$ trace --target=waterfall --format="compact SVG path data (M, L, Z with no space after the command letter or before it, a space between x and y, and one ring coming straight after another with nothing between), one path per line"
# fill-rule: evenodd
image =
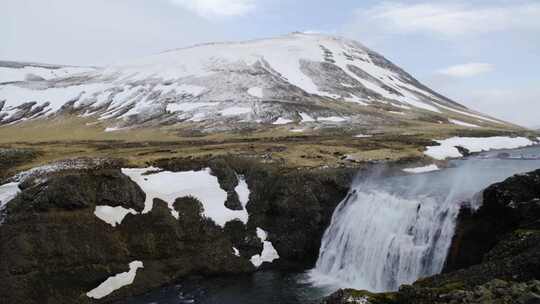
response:
M385 191L375 189L363 190L357 186L337 208L332 219L332 223L324 235L318 261L314 273L341 281L352 287L374 291L396 290L400 284L413 282L420 277L434 274L441 271L453 235L454 221L459 208L452 204L438 204L435 198L427 196L420 196L414 199L402 197Z
M318 282L379 292L384 291L395 290L402 284L411 283L422 277L439 273L442 269L454 233L455 221L464 195L450 187L424 175L383 179L373 178L356 182L346 197L335 210L330 224L323 237L318 260L315 269L311 271L311 278Z
M355 181L346 197L337 207L332 217L331 223L323 237L316 267L309 273L311 281L318 285L332 285L336 287L362 289L378 292L397 290L400 285L413 283L419 278L439 273L442 269L454 234L455 223L461 204L466 201L472 203L472 207L478 207L481 202L476 202L482 189L495 182L500 181L514 174L529 171L539 166L540 162L524 162L475 159L453 162L453 167L435 173L389 177L381 172L369 175Z

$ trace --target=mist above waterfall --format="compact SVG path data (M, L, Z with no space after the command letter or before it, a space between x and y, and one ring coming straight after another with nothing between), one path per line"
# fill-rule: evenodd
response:
M331 223L324 234L316 267L310 273L311 278L317 285L333 285L373 291L386 291L395 290L402 284L410 284L422 277L438 273L442 270L454 232L456 218L463 203L470 203L475 208L481 204L481 191L491 184L503 180L512 175L540 168L540 160L497 159L484 156L451 162L452 167L438 172L416 175L390 176L383 167L358 177L354 182L348 195L338 206L334 212ZM540 152L537 147L511 152L528 151Z

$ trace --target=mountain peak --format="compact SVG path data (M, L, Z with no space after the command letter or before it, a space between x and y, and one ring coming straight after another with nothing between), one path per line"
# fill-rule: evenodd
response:
M312 124L327 125L396 123L401 120L407 120L430 116L431 121L471 127L503 123L470 110L429 89L393 63L354 40L324 34L295 32L284 36L239 42L207 43L169 51L97 69L69 70L62 74L48 74L54 67L41 66L43 74L55 77L20 77L25 71L9 66L0 67L4 71L19 73L15 79L0 84L0 124L10 123L65 113L73 113L86 117L94 117L116 128L154 124L188 123L207 131L235 128L252 125L299 123L306 120Z

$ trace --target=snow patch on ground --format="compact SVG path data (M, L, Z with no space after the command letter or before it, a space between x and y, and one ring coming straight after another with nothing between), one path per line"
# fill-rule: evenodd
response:
M104 131L108 133L109 132L114 132L122 130L124 128L112 127L106 127Z
M428 147L424 154L435 159L442 160L449 158L457 158L462 156L456 146L459 146L467 149L471 152L477 152L502 149L512 149L529 146L535 144L530 139L523 137L485 137L481 138L471 137L455 137L442 140L436 140L441 146L432 146Z
M18 193L20 192L19 183L20 182L12 182L1 185L0 186L0 225L2 224L3 220L4 220L2 215L1 212L13 198L15 198Z
M5 82L23 81L27 80L33 76L36 76L45 80L47 80L62 77L67 77L86 72L90 72L94 70L93 68L75 67L70 67L52 68L33 66L27 66L20 68L0 67L0 83Z
M266 241L268 236L267 232L262 229L257 227L256 231L257 235L263 244L263 249L260 255L258 254L251 257L252 264L256 267L261 267L262 263L267 262L271 263L274 260L280 258L278 253L273 246L271 242Z
M12 183L8 183L1 185L0 186L0 210L3 207L10 201L20 192L19 183L20 182L10 182Z
M208 106L215 105L215 103L207 102L186 102L182 103L171 103L167 104L166 109L167 111L172 112L188 112L199 108Z
M247 203L249 202L250 191L244 176L239 175L241 176L237 176L238 181L238 185L235 187L235 191L237 194L240 202L244 210L246 210ZM246 221L247 223L247 218Z
M293 120L282 118L281 117L279 118L271 124L277 125L280 125L292 123L293 121Z
M346 121L349 119L342 117L335 116L331 116L329 117L322 117L318 118L318 121L327 122L332 122L337 123Z
M259 87L251 87L253 88L249 88L247 92L248 92L249 95L259 98L263 98L263 89Z
M228 222L236 219L242 221L245 225L248 220L248 215L247 210L231 210L224 205L227 198L227 192L221 189L217 177L213 176L210 167L199 171L187 171L179 172L161 171L157 168L149 167L151 168L122 169L122 173L126 175L139 185L146 194L145 206L142 212L144 214L152 211L154 198L159 198L167 203L172 215L177 219L179 218L178 212L174 209L173 205L176 199L190 196L199 200L203 206L203 216L211 219L218 225L222 227ZM239 180L239 188L235 189L240 197L247 205L246 194L249 198L249 189Z
M359 134L354 136L356 138L368 138L373 137L373 135L363 134Z
M460 110L450 107L441 104L437 104L437 106L450 111L456 112L460 114L475 118L482 120L491 122L499 124L505 124L504 122L495 120L488 117L482 116L478 114L471 113Z
M100 299L125 286L132 284L135 278L137 270L140 268L144 268L142 261L134 261L129 264L130 271L118 274L109 278L94 289L85 294L88 298Z
M220 111L221 114L225 116L235 116L245 114L252 112L252 108L248 107L233 106L226 109Z
M434 164L430 165L424 166L423 167L409 168L403 169L404 172L416 174L420 173L424 173L429 172L436 171L440 170L438 166Z
M127 209L121 206L114 207L103 205L101 206L96 206L95 210L94 212L95 216L114 227L122 222L126 215L130 214L135 215L139 214L133 209Z
M316 121L313 117L306 113L301 112L301 113L298 114L301 116L302 122L314 122Z
M453 124L468 127L476 128L480 128L480 126L473 124L468 123L458 120L453 119L449 119L449 121Z

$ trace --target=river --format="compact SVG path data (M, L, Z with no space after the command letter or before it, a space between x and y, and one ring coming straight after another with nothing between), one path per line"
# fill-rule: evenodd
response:
M449 168L429 173L412 175L387 175L384 169L376 168L372 173L356 179L348 195L336 208L331 223L323 238L317 263L313 269L293 272L265 271L243 276L186 280L181 284L164 288L139 297L128 299L129 304L172 303L235 304L241 303L254 304L264 303L303 304L312 302L340 288L346 287L374 291L394 291L402 284L412 283L418 278L439 273L443 266L454 231L456 217L462 202L479 208L481 201L481 191L489 185L503 180L510 176L540 168L540 146L520 149L482 153L468 158L451 161Z

